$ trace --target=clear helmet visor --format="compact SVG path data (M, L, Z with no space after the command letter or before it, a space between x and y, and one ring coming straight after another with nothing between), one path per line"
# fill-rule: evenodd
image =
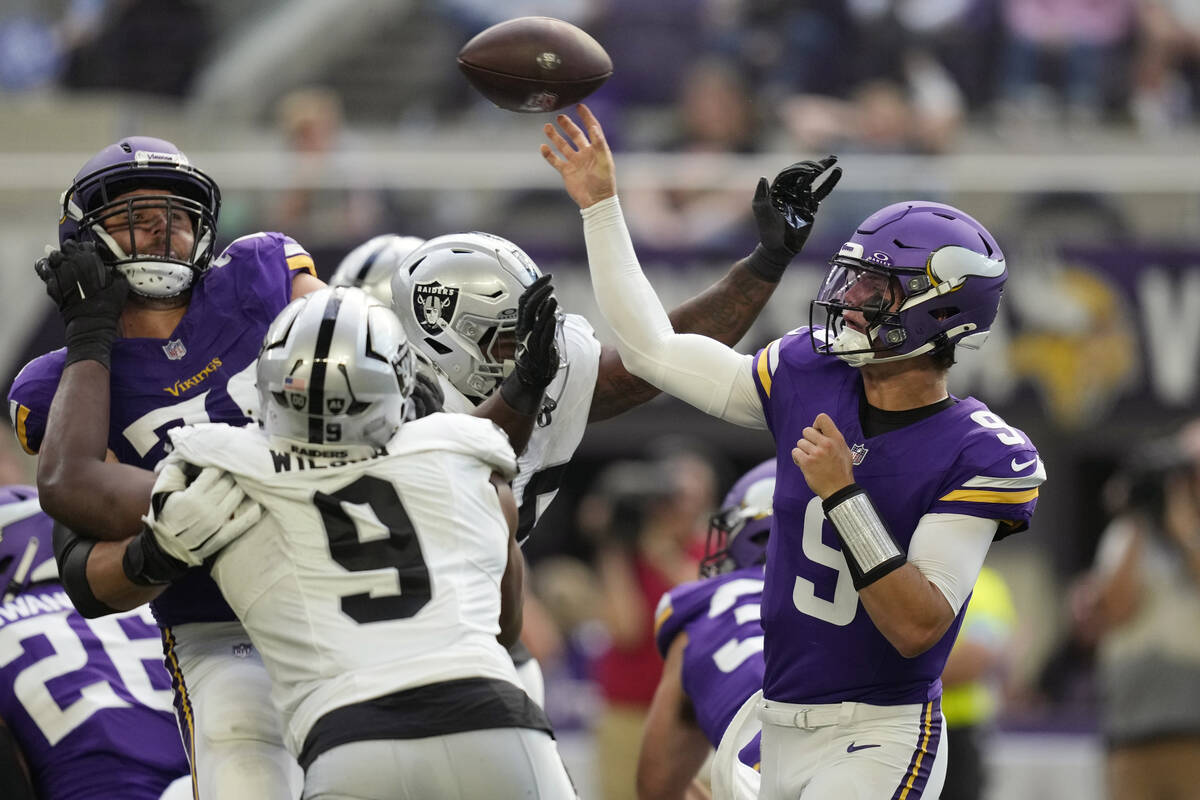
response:
M825 329L825 344L819 346L820 351L839 355L864 354L886 352L904 344L905 334L899 312L906 297L900 279L894 271L882 269L865 262L835 259L812 305L810 323L814 328L821 324Z

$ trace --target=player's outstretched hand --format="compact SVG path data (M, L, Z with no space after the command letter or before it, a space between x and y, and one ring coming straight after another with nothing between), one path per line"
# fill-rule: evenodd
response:
M544 131L553 146L542 144L539 149L544 159L560 173L568 193L581 209L616 195L615 168L612 155L599 122L585 104L579 104L576 108L585 129L581 129L567 114L559 114L556 120L563 133L550 123L545 124Z
M524 414L535 414L540 407L545 389L556 376L560 361L560 354L557 342L558 318L558 303L554 296L550 274L541 276L526 288L519 299L514 370L501 384L500 391L505 401L514 409Z
M143 520L164 553L191 566L199 565L237 539L261 518L263 508L256 501L248 497L227 472L215 467L200 468L169 462L158 476L152 496L151 511Z
M46 285L47 293L56 304L66 326L67 364L82 360L95 360L109 367L111 347L117 336L117 323L129 291L128 283L125 277L103 262L92 243L79 243L69 240L64 242L61 250L53 250L35 263L35 272Z
M792 452L793 461L802 471L809 488L823 500L854 482L851 453L842 435L830 417L824 413L820 413L811 426L806 427Z
M752 202L752 209L761 242L756 251L766 263L762 271L770 273L761 277L777 281L794 256L800 252L811 232L820 203L833 189L841 178L842 169L834 166L838 157L831 155L819 161L803 161L792 164L780 172L769 185L766 178L760 178ZM819 186L813 186L823 175L824 179Z
M523 384L544 390L554 378L558 370L560 354L557 345L558 305L549 273L540 277L523 292L518 302L517 343L515 371Z

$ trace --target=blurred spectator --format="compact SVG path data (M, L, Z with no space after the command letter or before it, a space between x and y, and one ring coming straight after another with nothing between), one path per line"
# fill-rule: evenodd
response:
M943 672L942 710L946 724L949 747L946 777L940 800L980 800L988 780L984 756L987 735L999 709L1004 668L1010 661L1016 615L1008 585L997 571L985 566L979 574L960 630Z
M602 92L619 106L650 106L668 104L679 94L687 68L696 57L707 49L708 36L706 8L712 0L605 0L597 3L599 11L594 24L588 30L608 50L616 69Z
M757 94L763 102L772 103L790 94L809 93L843 96L851 84L858 65L843 56L853 48L854 28L845 0L808 0L800 4L793 0L708 0L707 17L715 49L746 68Z
M560 555L541 560L532 567L529 579L532 596L537 597L558 637L558 647L551 652L522 637L531 651L541 662L546 684L546 711L558 732L575 731L590 727L595 722L599 701L593 679L594 663L607 647L607 636L598 617L601 603L599 583L593 571L582 562L572 557Z
M0 91L19 92L36 90L50 85L57 79L62 68L63 46L62 26L53 26L37 13L21 13L21 9L9 9L7 14L0 20Z
M1054 61L1061 75L1060 85L1069 120L1078 123L1094 123L1100 119L1108 81L1114 72L1112 65L1118 56L1120 45L1133 31L1133 0L1002 0L1003 20L1007 36L1004 58L1002 93L1011 113L1035 119L1050 112L1045 75L1049 61Z
M751 90L733 64L720 60L701 60L687 70L674 113L677 130L665 148L673 154L746 154L757 150L760 125ZM660 247L687 247L719 244L742 232L749 215L753 186L736 186L726 190L665 190L654 187L631 187L622 192L622 201L630 210L629 216L633 237ZM710 165L698 161L692 168L696 170L712 169Z
M944 152L952 148L962 126L964 109L961 93L944 69L928 56L914 51L905 57L902 72L894 78L877 78L858 85L848 101L810 95L798 95L785 101L779 108L784 124L800 147L815 152L896 154L901 153L931 154Z
M715 480L712 467L698 455L681 453L653 461L617 462L605 470L580 506L580 526L598 541L597 565L601 596L601 615L612 641L596 665L596 676L605 704L596 728L597 761L605 800L633 800L636 796L636 768L644 719L661 674L661 662L654 643L654 611L661 595L674 586L695 578L703 551L704 521L715 500Z
M934 60L959 92L964 93L971 107L976 108L991 97L991 62L996 57L994 1L990 0L847 0L846 5L857 29L854 64L857 82L879 79L894 79L912 69L905 64L914 58Z
M382 196L376 190L360 188L327 189L315 188L322 176L340 171L337 157L348 148L347 136L343 124L342 102L336 92L322 88L303 88L291 91L278 102L275 110L276 120L292 159L290 165L295 185L271 196L272 203L265 229L287 231L311 250L356 243L378 232L383 215Z
M1194 0L1141 0L1138 7L1139 36L1134 69L1131 112L1140 129L1147 133L1163 133L1187 121L1194 112L1196 103L1197 71L1200 66L1200 4Z
M75 0L65 22L64 30L69 50L62 84L69 89L114 89L180 98L187 94L198 71L207 56L213 37L210 6L195 0Z
M1108 748L1106 769L1110 797L1151 800L1196 797L1200 781L1200 496L1200 422L1194 422L1174 439L1146 447L1108 487L1108 502L1118 512L1102 536L1093 568L1076 593L1079 627L1097 641L1097 667L1102 706L1102 727Z

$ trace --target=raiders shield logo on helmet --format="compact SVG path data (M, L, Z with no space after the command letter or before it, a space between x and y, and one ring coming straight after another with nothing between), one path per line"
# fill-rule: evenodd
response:
M415 316L423 330L432 335L439 335L453 317L459 293L459 289L443 286L437 281L415 284L413 295L413 308Z

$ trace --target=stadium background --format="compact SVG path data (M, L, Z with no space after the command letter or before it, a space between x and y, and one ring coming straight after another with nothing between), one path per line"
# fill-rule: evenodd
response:
M1101 751L1089 654L1073 637L1067 588L1090 563L1105 520L1102 483L1139 443L1175 430L1196 412L1200 371L1200 174L1195 59L1168 42L1153 12L1177 8L1172 30L1200 38L1200 15L1186 4L1132 0L1045 3L1063 16L1039 19L1022 0L602 0L495 3L473 0L0 0L0 370L7 383L26 358L61 344L61 326L30 265L56 239L57 198L85 158L120 136L137 132L171 139L217 180L223 191L221 243L259 229L283 230L308 246L325 278L347 250L370 235L385 232L430 236L455 230L483 229L517 241L555 278L565 308L588 316L608 339L590 296L578 213L537 153L543 115L516 115L491 107L471 92L453 64L456 51L472 34L501 19L540 12L581 23L611 52L616 74L591 102L615 147L621 196L646 270L669 306L706 286L755 243L748 202L756 180L796 160L837 152L846 175L820 213L813 237L740 349L747 353L808 319L808 305L827 258L866 213L888 202L920 196L960 205L996 233L1011 266L1010 288L986 350L964 356L951 375L955 394L976 393L1037 442L1050 474L1032 531L995 546L989 559L1013 587L1020 624L992 759L994 796L1085 798L1101 796ZM575 508L598 470L614 459L639 457L664 434L685 436L715 456L723 483L771 453L769 437L716 422L670 399L663 399L590 429L528 553L535 566L565 555L588 561L592 547L577 531ZM550 701L578 778L589 781L588 719L598 702L584 670L551 670ZM603 632L584 625L580 641L602 642Z

